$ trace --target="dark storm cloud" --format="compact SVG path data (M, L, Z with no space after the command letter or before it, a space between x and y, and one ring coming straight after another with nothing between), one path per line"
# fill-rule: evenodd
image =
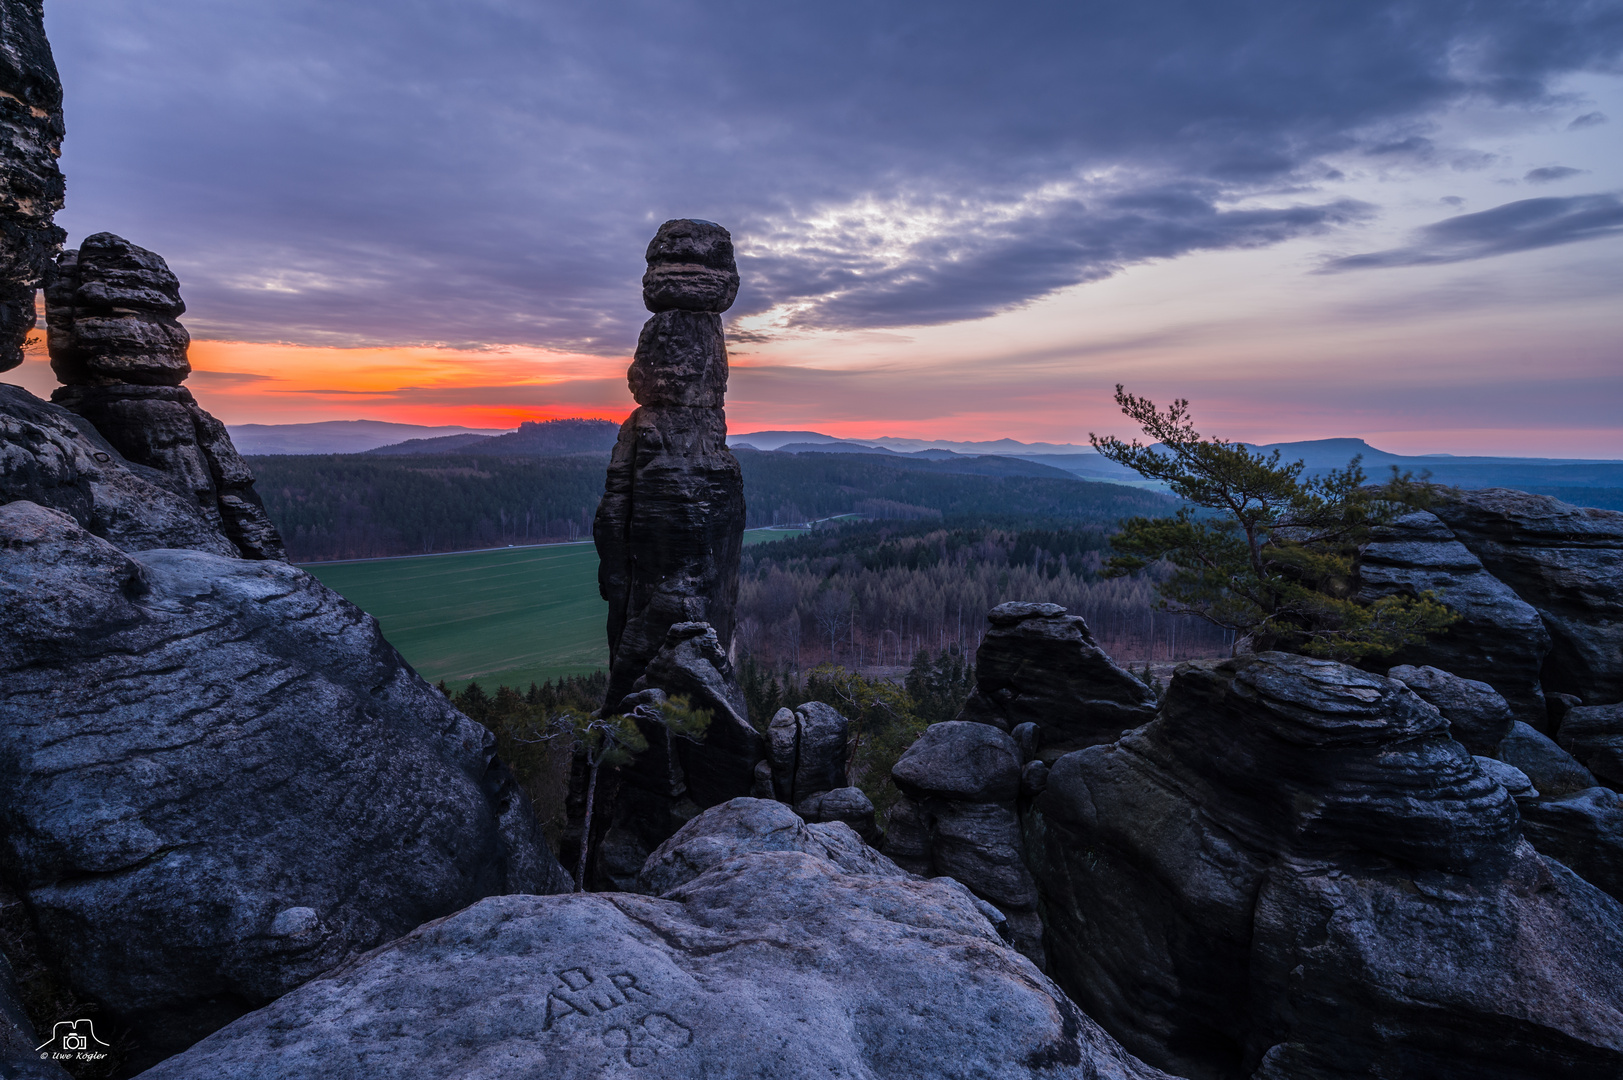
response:
M1611 193L1560 198L1555 197L1520 200L1485 211L1449 218L1418 229L1414 244L1405 247L1335 259L1321 268L1321 272L1338 272L1359 269L1453 263L1560 245L1623 233L1623 200Z
M182 276L194 333L307 343L506 342L625 352L643 315L637 303L642 248L660 220L681 214L724 221L739 239L746 276L735 313L789 304L803 325L882 326L945 322L1003 309L1142 260L1269 243L1349 222L1370 209L1314 193L1329 153L1465 164L1418 132L1431 113L1469 97L1513 106L1551 104L1553 78L1614 63L1623 33L1616 5L1458 0L1297 5L1279 0L1162 0L1132 5L631 0L550 6L512 0L295 0L274 4L201 0L84 0L48 5L47 21L67 90L68 226L77 237L106 228L162 252Z

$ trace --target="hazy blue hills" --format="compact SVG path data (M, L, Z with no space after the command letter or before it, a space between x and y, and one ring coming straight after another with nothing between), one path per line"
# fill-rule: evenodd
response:
M483 437L503 434L502 429L475 429L462 426L428 426L372 420L336 420L293 424L253 424L227 425L233 442L240 453L257 455L358 453L409 439L424 439L472 434Z
M418 438L369 450L372 455L470 454L480 456L552 456L584 453L607 454L614 446L620 425L604 420L572 418L523 423L517 430L492 436L458 434L434 438Z

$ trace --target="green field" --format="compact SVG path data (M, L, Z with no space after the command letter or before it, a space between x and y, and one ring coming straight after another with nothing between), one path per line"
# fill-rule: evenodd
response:
M434 682L444 680L453 692L472 680L491 688L503 684L521 687L566 675L586 673L607 665L606 604L597 594L597 552L589 542L466 553L306 565L302 568L379 620L386 637L424 677ZM746 544L797 535L794 530L746 532Z

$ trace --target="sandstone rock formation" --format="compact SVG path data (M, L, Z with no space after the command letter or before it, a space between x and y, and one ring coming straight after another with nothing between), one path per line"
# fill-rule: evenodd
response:
M44 1040L37 1034L21 1002L9 962L4 955L0 955L0 1077L4 1080L68 1080L69 1075L63 1067L50 1059L43 1059L37 1049Z
M1026 820L1030 859L1043 893L1051 971L1090 1015L1143 1059L1195 1080L1252 1076L1264 1080L1405 1076L1490 1078L1619 1075L1623 1059L1623 906L1522 841L1513 797L1448 736L1444 719L1400 683L1329 661L1267 653L1220 663L1179 667L1158 720L1119 739L1059 758Z
M1550 648L1550 638L1537 611L1506 584L1494 577L1441 520L1429 512L1416 511L1375 529L1358 558L1359 599L1368 602L1395 595L1412 596L1429 591L1461 617L1448 631L1401 650L1383 662L1390 665L1431 667L1492 686L1510 704L1518 719L1543 727L1546 705L1540 686L1540 668Z
M565 890L567 881L539 836L527 800L492 751L493 739L418 677L380 635L375 621L293 566L183 549L122 550L59 511L18 499L0 507L0 756L0 874L22 895L48 958L80 994L102 1002L111 1018L140 1032L133 1061L156 1061L334 965L492 893Z
M191 371L187 356L189 336L175 317L184 312L177 280L160 257L107 232L89 236L78 251L64 251L45 291L52 366L63 383L52 400L88 420L128 460L163 471L191 495L215 530L223 532L245 558L286 559L282 544L253 486L253 475L236 452L223 424L201 408L181 384Z
M1587 706L1623 702L1623 512L1575 507L1549 497L1506 489L1445 492L1433 511L1491 573L1537 611L1553 641L1540 675L1545 690L1578 695ZM1438 664L1465 676L1472 673Z
M1524 722L1516 721L1494 756L1522 771L1545 798L1559 798L1596 786L1599 782L1585 767L1548 737Z
M1006 946L966 892L955 883L847 869L794 843L787 848L738 846L739 850L657 897L621 894L493 898L425 927L285 996L145 1074L151 1080L320 1076L333 1080L450 1076L477 1080L544 1075L561 1079L630 1075L713 1080L828 1077L938 1078L946 1075L1008 1080L1042 1077L1117 1080L1164 1077L1125 1053L1027 960ZM708 812L733 821L715 831L734 840L742 812L785 815L788 810L758 800L754 809L731 805ZM702 817L678 846L713 832Z
M809 823L840 823L850 827L865 843L878 845L882 838L877 825L875 807L866 794L856 787L842 787L815 795L795 805L795 812Z
M61 86L43 26L43 0L0 0L0 368L0 373L20 365L24 340L36 324L35 293L66 233L53 223L53 214L63 207L64 180L56 162L64 133Z
M1096 643L1081 616L1069 616L1059 605L1012 602L996 606L987 616L992 625L976 653L976 687L957 718L991 724L1007 731L1029 721L1040 725L1046 753L1051 756L1114 739L1123 731L1152 719L1157 708L1154 694L1139 680L1115 664Z
M1557 742L1603 783L1615 789L1623 789L1623 704L1571 708L1563 719L1557 734Z
M727 446L723 403L729 371L720 314L730 306L738 284L728 231L709 222L678 220L664 224L649 247L644 299L654 314L643 328L627 378L639 408L625 421L612 455L604 493L594 524L594 538L600 558L599 587L609 606L610 675L607 702L613 708L643 675L675 623L706 622L713 627L724 655L731 647L744 514L741 470Z
M0 383L0 468L0 503L25 500L62 511L87 531L129 552L159 548L188 548L236 557L239 550L216 529L193 495L167 473L128 461L86 420L38 398L20 387Z
M798 851L829 861L847 873L900 878L910 877L909 873L867 845L844 823L808 823L781 802L746 797L731 800L706 811L691 821L657 849L639 871L636 892L659 896L679 887L728 860L752 852Z
M1510 734L1514 720L1508 702L1487 683L1465 679L1434 667L1397 666L1388 671L1387 676L1405 684L1423 700L1437 708L1449 724L1449 734L1475 755L1494 755L1501 744Z
M960 720L931 725L894 765L891 776L904 796L891 813L885 851L907 870L926 876L951 876L1005 913L1014 945L1040 965L1044 962L1036 885L1024 863L1021 821L1016 805L1023 763L1016 740L991 725Z
M827 792L847 786L846 763L849 721L837 711L822 702L808 702L794 709L780 708L768 724L767 749L775 792L780 800L794 806Z

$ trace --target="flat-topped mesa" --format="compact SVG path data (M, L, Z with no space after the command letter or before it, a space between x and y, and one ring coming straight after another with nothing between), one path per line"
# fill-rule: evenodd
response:
M51 400L88 420L126 460L162 471L178 489L194 496L205 515L246 558L286 560L282 543L253 486L254 478L232 444L224 425L200 407L182 384L191 371L188 358L189 334L176 318L185 311L178 280L161 257L108 232L88 236L79 250L62 252L45 290L51 364L62 383Z

